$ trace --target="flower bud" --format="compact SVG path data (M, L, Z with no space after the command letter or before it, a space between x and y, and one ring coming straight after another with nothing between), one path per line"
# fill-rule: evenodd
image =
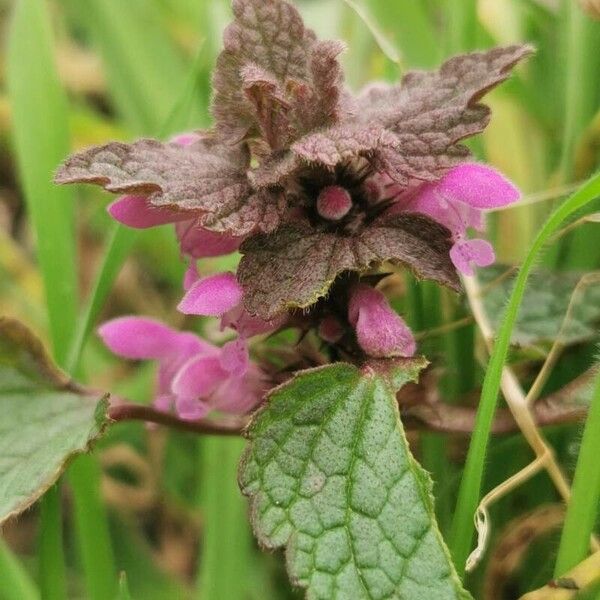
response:
M320 193L317 200L317 211L320 216L327 220L336 221L340 220L346 216L352 207L352 199L348 191L344 188L340 186L330 186L323 189Z
M355 328L359 345L369 356L380 358L413 356L416 350L416 345L413 335L404 321L390 306L383 293L365 284L358 284L352 289L348 312L349 321Z
M336 317L332 315L326 315L319 324L318 331L319 337L328 343L335 344L341 340L344 334L344 330L342 325Z

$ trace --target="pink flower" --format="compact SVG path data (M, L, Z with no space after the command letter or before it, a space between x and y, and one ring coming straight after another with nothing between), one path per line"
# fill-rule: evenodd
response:
M413 335L404 321L390 306L383 293L365 284L356 284L351 291L348 312L349 322L355 329L359 345L368 355L376 358L399 357L408 357L413 356L416 350L416 344Z
M212 410L234 413L245 413L259 403L266 388L265 378L261 370L249 360L246 342L240 339L230 342L219 348L190 333L176 331L155 320L138 317L124 317L107 322L98 329L99 334L109 349L119 356L136 360L156 360L159 365L155 407L166 412L174 406L180 418L191 420L200 419Z
M427 215L445 226L452 232L455 243L449 254L456 268L465 275L473 275L473 266L485 267L493 263L495 258L492 246L483 239L467 240L467 229L472 228L478 231L485 230L483 210L506 206L518 200L520 192L510 181L493 168L477 163L463 163L450 170L437 182L423 184L395 197L396 203L389 212L417 212ZM394 186L388 186L387 195L394 195Z
M221 324L222 328L228 327L235 330L243 338L247 338L263 333L272 332L283 324L285 316L270 321L266 321L258 317L249 314L244 308L242 303L243 291L234 274L227 272L199 279L188 288L184 297L178 306L178 310L186 315L213 316L221 317Z
M226 255L237 250L243 241L244 237L235 237L230 235L217 233L204 229L199 223L198 217L190 218L190 212L180 210L153 206L145 196L125 195L110 204L107 210L114 219L131 228L144 229L167 224L175 224L176 232L182 254L195 259ZM171 142L185 146L190 146L201 139L199 135L192 133L184 133L173 138Z

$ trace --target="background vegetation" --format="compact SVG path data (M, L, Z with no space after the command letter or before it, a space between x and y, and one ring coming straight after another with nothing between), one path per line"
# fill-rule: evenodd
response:
M487 553L466 581L476 599L514 599L574 567L587 553L587 535L597 517L600 486L594 451L600 443L600 402L596 402L581 447L582 423L555 423L540 435L530 422L520 432L503 411L507 427L491 439L485 465L483 452L489 436L480 418L466 477L462 472L488 357L484 338L472 318L481 292L492 327L501 322L511 265L520 265L550 212L596 170L600 157L600 27L571 0L355 0L297 0L306 20L323 38L343 38L350 46L345 56L349 84L355 88L372 79L396 80L409 68L431 68L455 53L528 40L538 51L508 84L490 96L494 117L486 133L471 146L476 155L509 175L525 193L521 203L490 218L490 233L503 266L481 274L480 290L469 290L471 302L398 277L398 305L422 340L422 350L434 364L418 400L436 393L455 422L433 407L445 432L423 431L423 414L405 409L414 451L434 478L439 523L459 564L466 558L472 505L479 497L478 465L485 468L481 491L490 491L526 466L549 445L555 453L555 463L542 458L519 484L489 507L491 530ZM229 13L228 0L4 0L0 5L3 28L0 117L0 314L17 317L45 336L59 365L91 384L139 402L150 401L153 369L116 361L90 332L98 320L127 313L148 314L186 328L198 326L174 312L184 268L170 227L138 233L116 227L104 212L109 195L84 187L74 192L51 185L51 173L70 150L109 139L160 136L209 125L210 75ZM261 553L254 545L246 518L246 506L234 481L242 440L202 437L122 423L90 455L76 459L58 485L35 508L3 527L0 549L0 599L69 598L113 599L118 594L146 600L173 598L281 600L298 596L287 583L282 556ZM528 390L548 357L550 362L530 394L542 405L581 413L592 395L589 388L596 349L599 268L598 218L582 218L578 205L598 195L597 185L575 199L569 226L559 218L538 242L551 242L541 261L529 256L543 271L529 282L518 320L506 362ZM571 481L579 457L573 505L563 529L560 471ZM496 394L489 371L484 396L491 407ZM227 259L204 261L204 273L226 266ZM505 357L498 353L491 367L499 376ZM204 328L207 335L219 342L219 332Z

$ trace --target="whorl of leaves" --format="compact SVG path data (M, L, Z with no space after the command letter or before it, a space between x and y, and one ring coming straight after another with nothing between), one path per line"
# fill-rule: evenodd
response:
M307 178L357 168L366 176L380 174L407 188L421 182L438 180L448 169L468 158L469 150L460 141L482 131L489 121L490 109L479 102L484 95L507 78L513 66L533 51L529 46L509 46L450 58L438 71L409 71L398 85L371 85L354 98L344 87L343 72L338 59L345 45L334 41L321 41L305 26L295 6L283 0L233 0L234 22L224 32L224 47L214 71L213 129L194 145L186 147L144 139L130 144L113 143L82 151L66 161L56 176L57 183L97 183L109 191L146 196L151 204L184 210L206 229L238 236L270 234L269 238L250 239L245 246L240 279L249 297L258 297L257 288L267 284L274 289L260 291L263 301L247 300L249 310L266 315L289 306L307 306L307 302L326 293L332 277L347 269L362 271L378 261L392 259L409 266L416 274L457 288L457 278L448 259L442 261L440 249L446 252L450 241L443 227L436 234L418 218L402 225L403 242L391 251L385 238L382 246L365 248L365 238L372 231L361 226L341 236L315 228L298 240L298 247L290 248L289 233L306 221L302 211L316 202L315 189L306 190ZM314 280L302 293L282 281L304 281L305 255L299 249L311 238L318 248L329 248L329 252L315 253L312 248ZM266 247L283 249L279 260L266 262L275 270L265 281L251 282L262 273Z

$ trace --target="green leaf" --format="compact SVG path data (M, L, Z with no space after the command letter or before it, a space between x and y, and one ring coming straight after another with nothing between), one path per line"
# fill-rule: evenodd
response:
M553 341L558 335L568 310L574 290L584 274L580 272L554 272L542 268L531 274L519 311L517 320L510 339L513 344L527 346ZM582 286L574 298L570 316L561 334L561 341L569 345L595 338L598 332L597 325L600 321L600 285L594 283L587 286ZM513 286L515 277L505 277L500 281L493 283L507 271L508 267L501 265L495 265L480 271L480 278L483 287L491 285L484 297L484 304L496 330L500 327L504 308Z
M41 496L59 478L70 458L88 450L92 442L99 437L108 422L106 397L92 395L77 387L52 364L38 339L18 321L0 318L0 404L3 416L0 430L0 523L26 509Z
M240 467L240 483L243 493L251 497L253 527L260 543L270 549L287 546L287 562L292 582L307 589L307 598L331 600L397 598L408 600L471 598L461 586L435 521L430 478L411 455L398 413L395 390L415 379L426 363L423 358L395 362L387 377L368 366L361 369L343 362L303 372L270 394L265 408L258 412L248 431L249 445Z

